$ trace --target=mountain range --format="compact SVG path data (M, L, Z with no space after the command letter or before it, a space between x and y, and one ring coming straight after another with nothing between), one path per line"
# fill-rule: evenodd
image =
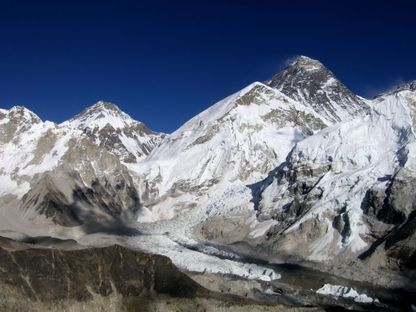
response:
M147 235L164 235L174 242L183 244L213 246L241 255L274 263L293 263L311 266L340 275L385 286L400 275L413 276L416 262L416 156L416 82L407 83L372 99L366 99L354 94L319 61L301 56L282 71L264 82L255 82L215 104L191 119L171 134L153 132L142 123L134 120L112 103L100 101L69 120L59 124L42 120L23 106L0 110L0 228L2 235L17 239L44 236L82 241L89 234L133 229Z

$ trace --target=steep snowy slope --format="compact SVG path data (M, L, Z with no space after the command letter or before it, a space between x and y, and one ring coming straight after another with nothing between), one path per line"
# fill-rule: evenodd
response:
M277 91L263 84L256 82L211 107L189 121L171 135L140 164L139 171L145 184L141 192L144 205L153 212L153 220L160 218L169 218L203 202L205 197L215 192L231 187L235 184L244 184L253 182L265 176L274 167L281 163L296 142L326 126L321 119L314 111L299 104Z
M281 72L277 74L265 83L271 87L275 88L291 98L311 108L316 112L330 124L352 119L356 117L365 115L368 111L369 107L367 101L354 94L343 84L324 65L318 61L304 56L300 56L291 64Z
M415 147L415 121L416 93L409 87L401 87L397 91L377 98L373 103L374 108L369 116L330 127L298 143L290 153L285 164L276 169L275 174L257 185L256 195L258 220L274 220L274 225L255 242L272 254L287 255L295 259L304 259L332 262L335 258L339 264L355 258L369 250L371 254L386 236L391 237L395 235L392 230L398 231L406 225L406 235L402 236L397 242L414 235L414 191L412 186L405 184L414 182L415 172L415 164L413 152ZM406 261L413 255L416 248L409 240L401 250L401 261Z

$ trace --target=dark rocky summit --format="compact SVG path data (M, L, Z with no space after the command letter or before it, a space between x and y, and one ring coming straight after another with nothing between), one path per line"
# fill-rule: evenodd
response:
M280 91L291 98L302 103L306 106L311 108L316 112L327 119L329 123L334 123L346 120L364 114L369 111L369 106L359 97L353 93L342 83L334 76L334 74L318 61L305 56L300 56L292 63L288 67L264 83Z

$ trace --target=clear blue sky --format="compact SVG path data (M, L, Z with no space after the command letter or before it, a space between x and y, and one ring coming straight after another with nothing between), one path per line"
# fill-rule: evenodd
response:
M17 104L23 105L36 112L41 118L59 122L69 118L86 107L101 99L114 102L133 117L144 122L153 130L170 132L202 110L253 81L266 79L280 70L288 59L300 54L319 59L356 93L369 97L402 81L416 80L416 1L268 1L264 0L238 1L172 1L154 0L144 1L102 0L40 1L0 0L0 107L7 108Z

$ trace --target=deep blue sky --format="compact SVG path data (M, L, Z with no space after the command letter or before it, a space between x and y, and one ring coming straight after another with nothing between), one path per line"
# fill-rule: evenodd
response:
M263 80L281 70L287 60L301 54L319 59L356 93L368 97L404 81L416 79L416 1L268 1L264 0L238 1L166 1L160 0L138 1L110 1L76 0L66 1L0 0L0 107L7 108L17 104L25 106L34 111L42 118L59 122L69 118L86 107L101 99L114 102L133 117L144 122L153 130L171 132L188 119L212 104L255 80Z

